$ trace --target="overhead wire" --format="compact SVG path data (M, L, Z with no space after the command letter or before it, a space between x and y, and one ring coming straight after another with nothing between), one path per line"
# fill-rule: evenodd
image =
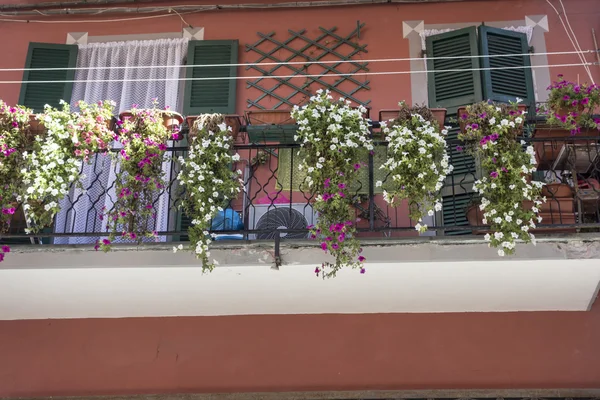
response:
M394 58L343 60L302 61L278 62L233 63L217 64L177 65L150 65L112 66L71 67L25 68L0 68L0 72L31 71L53 71L74 70L117 69L141 69L164 68L203 68L226 67L274 66L297 65L313 65L342 64L349 63L353 64L387 62L416 61L429 60L453 60L457 59L490 58L517 57L529 56L560 55L579 54L579 51L556 51L558 52L528 53L500 54L494 55L475 55L453 56L444 56L421 58L423 57ZM594 50L585 50L584 53L592 53Z
M457 69L431 70L405 71L358 72L350 73L341 73L331 74L327 73L321 74L304 74L282 75L271 76L267 75L251 76L204 77L156 78L151 78L145 79L141 78L129 79L101 79L67 80L58 80L42 81L30 80L0 81L0 84L11 84L34 83L42 84L55 83L86 83L109 82L135 82L164 81L205 81L228 80L259 79L280 79L303 78L313 78L369 76L419 74L457 72L489 71L496 70L530 69L554 67L573 67L585 65L584 63L577 63L573 64L555 64L506 67L491 67L479 68ZM588 66L593 63L587 63Z

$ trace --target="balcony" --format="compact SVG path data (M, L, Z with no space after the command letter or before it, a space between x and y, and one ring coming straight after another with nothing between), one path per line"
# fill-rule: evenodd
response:
M81 171L86 175L84 189L72 189L62 204L54 228L33 237L18 231L22 228L17 222L2 240L19 244L0 266L0 302L19 304L0 318L65 318L81 316L110 317L138 315L199 315L343 312L433 312L552 310L586 310L592 305L600 278L600 242L600 147L597 137L577 137L566 139L532 138L526 131L522 139L535 147L539 163L538 180L545 179L547 202L542 210L543 220L537 227L538 247L519 245L515 257L499 258L481 239L489 228L483 225L472 185L481 173L475 160L455 150L460 144L452 129L448 141L454 174L447 179L443 192L443 209L428 221L428 232L419 235L407 215L406 203L395 209L387 205L376 182L386 180L378 167L386 157L386 142L377 141L374 155L366 156L359 183L354 190L354 210L367 261L367 274L361 275L351 269L324 283L310 272L327 257L308 237L308 227L317 217L310 206L313 199L303 184L304 177L298 169L297 143L251 142L244 126L234 145L242 160L231 168L242 170L245 190L212 222L212 230L217 236L211 250L220 267L204 277L191 253L172 254L170 250L186 239L188 220L179 207L184 188L177 186L178 156L186 154L186 141L174 142L167 152L172 156L163 164L169 183L155 198L155 209L159 210L149 225L158 232L158 239L139 244L124 239L111 253L94 252L93 245L104 233L103 209L115 201L114 174L117 164L108 157L97 157ZM377 121L373 122L373 138L380 139Z

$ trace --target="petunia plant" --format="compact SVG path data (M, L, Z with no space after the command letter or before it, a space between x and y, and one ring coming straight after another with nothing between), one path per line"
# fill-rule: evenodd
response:
M580 133L582 129L600 129L600 119L593 117L593 113L600 105L600 88L595 84L580 84L565 80L562 75L558 75L559 80L555 81L548 87L549 93L548 99L546 105L542 110L546 115L549 124L558 126L569 131L573 135Z
M109 101L90 105L79 101L80 113L71 111L69 104L61 100L62 109L56 109L48 105L45 106L44 113L37 117L44 128L43 132L37 132L32 152L25 152L24 156L27 166L23 171L23 182L26 188L23 197L25 214L29 227L27 233L36 233L52 224L54 217L59 210L59 203L67 193L72 184L79 184L82 161L88 162L90 156L99 151L105 150L114 136L110 128L114 103Z
M328 91L319 90L307 105L301 107L295 106L291 114L298 124L298 132L295 139L301 143L301 163L299 167L307 172L305 186L315 198L313 206L318 215L316 224L311 227L311 238L319 240L322 250L333 255L334 261L322 263L321 267L316 268L315 273L324 277L333 277L342 268L346 266L359 269L361 273L365 272L364 263L365 259L361 254L362 250L356 235L356 220L352 206L353 202L350 188L356 185L357 171L362 166L361 162L367 151L373 151L368 122L364 116L366 109L360 105L356 110L350 106L350 102L343 99L334 100Z
M400 103L400 117L387 124L382 124L382 131L388 144L387 160L380 168L387 173L387 179L384 185L381 180L375 183L378 187L383 185L384 189L383 196L385 201L392 205L396 206L403 200L409 200L409 214L412 220L416 221L415 229L421 233L427 231L427 225L422 221L426 215L433 216L435 211L440 211L442 207L440 192L447 175L454 169L449 163L449 158L444 137L448 131L444 127L440 127L430 111L425 107L409 107L404 103Z
M23 182L22 172L26 165L23 155L26 151L30 150L33 144L33 137L29 128L29 116L32 111L22 106L11 107L0 100L0 206L1 210L0 217L0 234L6 233L14 216L19 204L22 200ZM0 250L0 262L4 259L5 254L10 252L10 247L5 245Z
M156 108L156 100L153 108L148 109L132 108L127 116L117 122L117 140L123 146L118 155L119 165L115 183L116 198L113 207L102 214L101 218L107 218L107 229L110 233L109 237L97 243L96 248L105 251L109 251L113 243L118 236L126 240L133 240L140 242L145 237L157 237L157 232L153 230L157 214L156 208L157 194L165 188L164 174L162 165L167 147L167 141L175 135L179 138L179 134L168 130L163 123L163 116L168 112Z
M224 117L219 114L206 114L200 116L191 128L194 134L187 157L179 157L181 168L178 179L185 189L182 204L185 214L191 218L191 226L188 232L190 243L190 247L202 264L203 271L211 271L215 266L215 261L210 259L209 246L215 236L209 233L212 218L219 212L223 212L228 203L240 193L241 189L240 171L233 172L233 164L240 159L239 154L232 154L232 147L233 143L232 128L226 125ZM179 249L174 246L174 253Z
M480 196L479 208L483 213L483 224L490 225L492 233L484 236L491 247L497 248L500 256L513 254L517 240L535 244L535 236L530 232L541 220L539 207L545 199L540 197L542 182L531 181L531 175L536 169L536 157L532 146L523 147L527 144L516 136L521 132L525 111L519 110L516 103L510 104L495 104L488 101L467 107L467 112L459 116L467 127L464 133L459 134L459 139L464 140L467 146L466 150L475 156L481 164L484 176L474 183L474 189Z

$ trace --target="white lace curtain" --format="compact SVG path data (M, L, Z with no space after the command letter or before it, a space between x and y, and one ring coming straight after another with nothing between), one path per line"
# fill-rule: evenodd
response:
M160 107L169 106L172 110L181 111L180 81L174 79L181 77L183 61L187 53L188 39L161 39L153 40L99 43L80 45L77 64L78 68L101 67L89 69L78 69L75 76L76 83L73 88L72 101L74 109L76 101L83 100L89 103L104 100L112 100L116 102L115 112L127 111L134 103L141 107L152 107L152 98L157 98ZM82 183L85 190L75 189L61 203L61 212L57 215L55 231L60 233L81 232L106 232L106 219L99 218L104 208L111 209L116 198L115 181L119 165L106 156L95 156L90 165L84 165ZM161 195L157 203L156 230L161 231L168 231L169 200L167 195ZM71 237L54 239L56 244L83 244L95 242L99 237ZM167 180L171 179L171 162L164 161L163 168ZM167 68L117 68L132 66L171 66ZM158 239L164 242L165 236Z

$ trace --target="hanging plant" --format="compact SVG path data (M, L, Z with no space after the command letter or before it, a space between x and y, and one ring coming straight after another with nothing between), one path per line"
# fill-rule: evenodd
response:
M52 224L54 217L59 210L59 203L67 193L72 184L80 184L80 170L82 161L89 161L89 157L101 150L105 150L114 136L110 128L114 103L109 101L90 104L79 102L81 113L71 112L69 104L61 100L62 109L56 109L46 104L43 114L37 117L45 130L36 136L32 151L24 155L27 166L23 173L23 181L26 188L23 198L24 202L23 208L29 225L27 233L36 233Z
M565 80L562 75L558 75L559 80L552 83L548 88L549 94L545 109L543 110L547 116L548 123L570 131L571 135L579 134L582 129L596 129L600 130L600 119L593 117L594 110L600 106L600 88L594 84L579 84Z
M0 234L7 233L18 207L18 203L22 201L23 183L23 170L25 166L24 154L32 149L33 141L33 136L29 129L29 116L32 111L22 106L11 107L0 100L0 205L1 209L0 220ZM10 252L10 247L5 245L0 248L0 263L4 258L6 253Z
M441 211L442 207L440 192L447 175L454 169L449 163L449 158L444 137L447 133L447 129L441 129L429 108L419 106L412 108L400 102L400 116L395 120L391 121L391 126L382 125L382 131L388 144L388 159L380 168L387 172L388 180L384 186L383 196L385 201L394 206L399 205L402 200L409 200L409 215L413 221L417 221L415 229L423 234L427 229L427 225L422 220L426 215L433 216L435 211ZM381 187L383 182L377 181L376 186Z
M523 147L526 143L517 139L517 135L521 132L524 119L523 111L518 109L517 104L496 104L483 102L467 107L465 113L459 117L465 121L466 132L459 134L459 139L466 141L468 152L477 157L484 172L484 177L474 183L474 189L480 196L480 209L483 213L483 224L490 225L492 234L486 234L485 239L491 247L498 248L498 255L513 254L516 241L520 240L526 243L535 242L535 236L530 232L541 220L539 207L545 199L540 197L542 182L530 181L531 175L536 169L536 157L532 146Z
M179 132L172 133L165 126L164 117L168 112L156 108L157 102L155 98L153 109L140 109L135 106L129 111L122 114L122 119L117 122L118 131L117 139L123 147L119 153L119 168L116 174L116 199L113 207L104 213L100 218L107 218L107 229L110 233L109 237L97 243L96 248L108 252L118 235L125 239L136 240L139 244L143 237L157 237L157 233L153 229L157 214L155 208L157 193L165 188L164 175L162 165L167 147L167 141L175 135L179 138Z
M367 110L360 105L357 110L350 107L350 102L342 99L335 102L328 92L318 90L316 96L311 97L310 102L302 107L295 106L291 114L298 124L298 133L295 139L301 143L301 163L299 167L307 172L306 181L307 190L316 198L313 207L318 215L316 226L311 226L311 238L320 240L322 249L334 257L335 262L324 262L321 266L316 268L315 273L324 277L333 277L343 267L347 266L360 269L361 273L365 273L364 264L365 258L359 254L363 251L357 238L352 196L350 188L357 183L357 174L368 151L373 151L368 122L363 115Z
M232 164L240 159L239 154L231 154L233 141L232 128L226 125L224 116L219 114L206 114L197 118L192 127L192 141L186 158L180 157L181 170L177 178L186 190L182 200L182 205L186 214L192 221L188 232L190 243L190 247L202 264L203 271L213 271L216 261L210 259L209 245L213 241L209 232L211 225L211 221L219 212L223 212L228 203L240 193L242 183L240 176L242 171L232 172ZM174 253L179 249L174 247Z

